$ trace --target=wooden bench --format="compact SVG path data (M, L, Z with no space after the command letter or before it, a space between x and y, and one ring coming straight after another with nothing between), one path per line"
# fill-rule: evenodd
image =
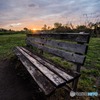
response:
M86 57L84 56L87 52L88 46L83 44L85 43L89 43L90 35L91 34L86 33L82 34L76 33L56 34L45 34L41 33L43 34L27 34L26 41L26 43L29 47L30 45L38 49L39 51L38 53L27 47L23 47L19 46L14 47L13 50L23 64L31 75L35 81L45 94L45 95L49 95L53 93L56 89L57 88L63 88L61 87L68 89L69 91L74 90L72 91L76 91L78 79L80 76L80 66L84 64L85 60ZM70 69L66 67L60 65L43 56L43 52L49 53L62 58L73 63L74 63L72 69ZM67 86L66 84L70 84L68 83L72 83L72 87ZM67 42L70 41L72 42Z

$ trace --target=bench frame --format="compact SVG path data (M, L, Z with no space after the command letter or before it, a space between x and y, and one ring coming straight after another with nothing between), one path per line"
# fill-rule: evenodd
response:
M20 47L14 47L13 50L15 53L19 58L24 65L26 65L24 60L21 59L24 59L21 54L22 54L23 51L28 53L23 53L23 55L27 56L28 58L28 55L26 54L30 54L31 56L30 52L31 53L38 55L34 57L41 56L39 57L43 57L41 58L46 59L42 56L43 54L43 52L47 52L55 55L60 56L72 62L74 62L73 66L72 67L73 72L79 76L76 79L75 77L73 81L71 81L72 83L72 87L67 86L69 85L63 84L61 85L63 86L59 86L65 89L70 92L71 90L76 91L79 77L81 75L80 73L81 65L83 65L85 61L86 56L82 56L82 55L87 53L88 46L83 44L85 43L89 43L90 35L91 34L85 33L81 34L77 33L58 34L54 33L56 34L27 34L26 41L27 46L31 46L30 45L34 47L39 49L39 53L35 53L35 52L25 47L26 48ZM78 44L64 42L52 40L53 39L57 39L65 41L72 41L77 43ZM46 45L55 46L53 47L60 48L61 50L56 49L54 48L51 49L50 47L46 47ZM50 94L45 92L45 95L50 95L52 92ZM31 73L28 68L28 67L25 68ZM63 49L68 50L67 51L63 51L62 50ZM67 52L68 51L70 51L73 53L69 53ZM35 73L35 71L33 68L33 72ZM34 43L38 42L38 44L36 44ZM46 58L49 62L50 60ZM55 66L55 64L57 63L53 62ZM77 53L74 53L72 52L76 52ZM40 81L41 83L41 80L37 80ZM47 39L49 38L50 40ZM58 65L60 66L59 63ZM36 71L38 72L37 69ZM54 86L53 89L55 88ZM66 56L67 54L67 58ZM29 59L31 59L30 57ZM38 64L37 66L39 66ZM62 65L61 67L63 67ZM39 83L38 85L40 85ZM52 86L51 84L50 86ZM27 51L28 50L30 51ZM59 53L56 53L57 52ZM40 69L41 71L41 68Z

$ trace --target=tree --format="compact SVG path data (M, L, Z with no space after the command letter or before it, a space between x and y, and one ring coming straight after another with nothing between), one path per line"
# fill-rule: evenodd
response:
M62 23L57 22L55 23L54 24L55 29L56 28L60 28L62 25Z
M50 26L48 26L48 30L50 30Z
M62 23L56 22L54 23L55 31L57 32L61 32L63 29L62 30L63 26L62 28Z
M100 22L92 23L91 21L88 25L92 30L93 28L93 33L98 37L100 34Z
M85 30L87 27L85 25L82 25L75 27L79 30Z
M27 31L28 31L28 28L25 27L24 30Z
M42 28L42 30L46 31L47 29L47 25L45 24Z
M12 31L10 28L9 31Z

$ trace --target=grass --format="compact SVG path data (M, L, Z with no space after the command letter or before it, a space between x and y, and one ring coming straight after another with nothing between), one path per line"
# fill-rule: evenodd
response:
M25 46L26 45L25 42L25 38L26 38L25 34L17 34L13 35L1 35L0 38L0 57L5 58L9 57L13 52L12 53L12 48L15 46Z
M92 86L95 86L96 80L100 74L100 38L91 38L90 40L88 51L86 56L86 60L84 66L86 69L87 70L82 70L81 72L82 74L79 80L78 89L79 91L83 91L87 92L91 91L93 92L98 90L94 87ZM14 56L12 49L15 46L26 46L25 41L26 37L25 34L16 34L14 35L1 35L0 38L0 57L5 58L3 59L9 58L13 58ZM73 65L71 64L70 64L63 59L61 58L56 57L51 54L52 55L45 53L43 53L43 55L51 59L60 64L69 68ZM33 49L36 51L37 51L37 49ZM96 87L98 87L97 85Z
M49 57L50 59L58 63L63 66L68 67L66 68L71 68L71 66L68 62L64 61L61 60L61 58L55 57Z
M100 38L90 38L90 43L88 44L89 46L88 51L86 56L86 60L84 66L86 69L87 70L82 70L81 72L82 74L80 78L78 88L81 89L83 90L81 91L93 91L91 92L96 91L98 90L95 88L94 87L95 83L96 85L96 80L94 79L98 79L98 76L100 76ZM98 88L98 84L96 87ZM90 77L91 75L91 79Z
M100 63L100 38L91 38L90 40L87 56L86 54L86 58L87 58L85 62L85 66L88 68L96 68L97 64L99 67Z
M88 75L92 74L92 75L96 77L99 76L99 70L97 69L92 69L90 70L82 70L82 73L84 73Z

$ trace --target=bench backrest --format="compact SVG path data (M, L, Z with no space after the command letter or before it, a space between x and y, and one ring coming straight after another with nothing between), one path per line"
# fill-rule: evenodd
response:
M50 34L27 34L26 43L28 45L30 45L36 48L37 48L43 52L43 51L49 53L50 53L65 59L79 65L83 65L85 61L85 56L82 55L85 55L87 52L88 46L83 44L85 43L89 43L90 35L89 33L85 33L81 34L77 33L71 33L61 34L57 33L59 34L54 33L56 34L52 34L48 33Z

